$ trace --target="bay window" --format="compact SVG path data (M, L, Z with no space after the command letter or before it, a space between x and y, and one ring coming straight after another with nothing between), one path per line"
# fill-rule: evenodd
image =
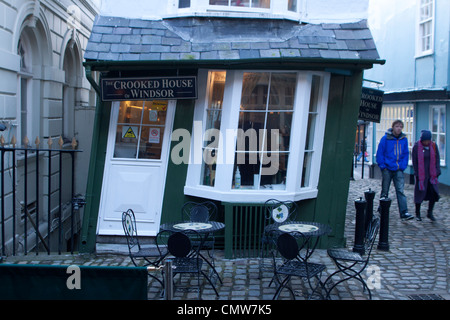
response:
M225 201L252 202L261 202L273 197L280 199L298 200L316 197L322 150L329 82L329 74L320 72L237 70L200 70L198 78L199 86L199 98L196 103L190 161L185 189L185 194Z
M215 0L170 0L175 2L172 7L177 8L174 12L183 15L191 13L200 14L200 15L205 14L209 16L215 13L219 13L219 15L231 16L235 15L237 16L257 14L258 16L265 15L272 18L278 18L298 20L299 18L299 7L301 7L301 0Z
M209 4L212 5L223 5L231 7L241 7L262 8L270 8L270 0L209 0Z

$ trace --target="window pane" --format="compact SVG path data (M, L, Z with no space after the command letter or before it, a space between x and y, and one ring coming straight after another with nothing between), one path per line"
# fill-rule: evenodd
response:
M267 123L266 127L267 131L267 141L266 145L268 151L278 151L273 149L273 146L277 146L280 151L289 151L289 146L290 140L292 119L293 113L291 112L269 112L267 116ZM277 134L276 139L277 137L278 141L272 141L273 134L272 130L275 130Z
M136 158L139 139L144 101L121 101L120 106L116 129L116 138L114 152L114 158Z
M117 125L116 132L116 137L114 153L114 158L136 158L136 154L138 139L137 140L138 134L139 126L122 125Z
M288 10L290 11L297 12L297 0L288 0Z
M234 189L258 189L260 184L260 163L261 153L237 152L235 156L235 163L233 172L232 187Z
M310 98L310 102L308 118L308 123L306 139L305 144L305 150L314 150L314 135L316 127L316 123L318 106L319 97L320 83L321 79L320 76L314 75L312 78Z
M445 135L441 134L440 136L439 134L439 138L436 142L438 145L439 150L440 154L440 159L444 161L445 161L446 144Z
M431 125L432 137L433 141L435 141L439 148L441 161L445 163L445 157L446 151L445 153L446 139L446 124L445 105L441 106L431 106Z
M168 104L168 101L146 101L145 103L143 119L143 124L156 125L164 125L166 120L166 112Z
M118 119L118 123L126 124L131 123L136 124L140 124L141 120L143 104L143 101L122 101L121 104Z
M248 0L232 0L231 2L231 6L248 7L250 6L250 1Z
M301 187L308 187L310 183L311 164L312 156L312 152L305 152L303 165L302 178L301 183Z
M305 150L312 150L314 146L314 135L316 124L316 118L317 118L316 114L310 114L308 121L307 134L306 139Z
M420 17L421 21L425 20L432 17L433 15L433 0L422 0L421 2Z
M206 111L205 138L203 149L203 157L201 183L203 185L210 186L214 186L215 182L216 164L219 140L220 135L219 134L221 119L224 90L226 78L226 71L214 71L209 73L209 82L208 103Z
M189 8L190 6L190 0L179 0L179 8Z
M433 112L432 125L432 132L438 132L438 128L439 114L439 109L433 108Z
M206 128L209 129L220 129L221 115L221 109L214 109L212 110L208 110L207 113L207 117Z
M320 84L321 78L320 80L320 76L314 75L312 78L311 90L310 103L309 112L317 112L319 95Z
M252 7L261 8L270 8L270 0L252 0Z
M269 106L269 110L293 110L294 99L294 95L296 83L296 74L292 73L273 73L271 77L270 88Z
M28 121L28 80L25 78L20 78L20 114L21 124L20 122L21 138L24 139L27 135Z
M141 136L140 134L139 153L138 158L143 159L160 159L161 157L162 143L164 135L164 126L143 126L142 129Z
M269 73L244 73L243 85L241 103L241 110L265 110L267 103L267 97L269 81Z
M261 185L264 189L283 190L285 189L288 161L289 153L283 152L272 152L270 153L264 153L262 158L261 181Z
M220 5L229 6L230 2L229 0L209 0L209 4L212 5Z

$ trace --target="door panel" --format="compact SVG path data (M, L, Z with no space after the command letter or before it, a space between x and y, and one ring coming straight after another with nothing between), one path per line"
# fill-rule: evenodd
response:
M175 102L131 101L113 103L108 141L98 226L98 234L123 235L123 231L121 222L122 212L132 208L136 216L137 226L139 235L151 236L156 234L159 229L168 157L171 132L175 106Z

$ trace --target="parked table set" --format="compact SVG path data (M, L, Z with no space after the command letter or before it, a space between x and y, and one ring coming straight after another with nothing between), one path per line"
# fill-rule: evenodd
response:
M323 299L322 294L317 290L319 286L324 289L322 281L320 279L322 272L326 269L326 265L309 262L310 257L312 256L318 243L320 237L331 232L331 227L327 225L316 222L292 221L293 220L280 223L274 223L266 226L265 232L273 241L274 246L276 247L279 254L284 258L281 264L275 260L275 253L273 256L274 275L273 279L278 281L279 285L273 299L277 299L283 288L288 288L295 300L295 293L288 285L292 276L306 279L312 291L308 296L310 299L317 291ZM313 285L312 279L316 279L316 286ZM279 276L284 277L280 282Z
M195 246L199 249L195 252L197 252L199 257L209 265L214 275L216 275L222 285L222 280L215 267L214 261L214 257L210 255L211 261L204 256L201 252L201 250L204 246L205 243L212 234L221 230L225 229L225 224L221 222L213 221L200 222L190 221L179 221L177 222L173 222L162 224L160 227L161 232L182 233L188 235L193 235L197 237L197 240L191 239L191 246ZM210 278L208 276L207 279L211 284L218 295L217 291L214 286Z

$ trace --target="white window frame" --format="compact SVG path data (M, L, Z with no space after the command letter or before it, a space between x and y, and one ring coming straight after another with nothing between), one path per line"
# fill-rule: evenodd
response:
M245 72L268 72L268 70L227 70L226 80L222 110L222 117L220 129L221 135L218 150L226 150L216 165L215 186L208 186L202 185L202 141L205 128L206 110L208 102L207 92L208 88L208 72L213 70L207 70L201 69L198 74L198 86L199 98L196 102L194 114L194 126L192 132L190 159L184 193L188 195L229 202L256 203L265 201L270 198L298 201L317 197L325 127L330 79L330 74L325 72L298 71L296 90L294 101L294 112L291 129L290 153L287 171L285 190L271 190L233 189L232 187L236 141L236 133L238 124L241 99L243 76ZM313 75L320 75L321 83L318 101L318 110L314 136L314 149L309 178L310 184L302 188L301 181L309 113L311 85ZM285 71L269 70L273 72L287 72Z
M292 11L288 10L289 0L270 0L270 8L244 7L225 5L210 5L208 0L190 0L190 7L183 8L179 8L179 0L169 0L174 3L168 6L175 8L172 12L177 16L189 16L193 14L200 16L204 15L209 16L239 17L270 18L278 18L299 21L300 17L300 12L304 2L303 0L297 0L296 11Z
M434 52L434 46L435 24L435 0L417 0L417 8L418 6L417 14L417 18L416 41L416 57L420 57L433 54ZM423 49L423 38L422 30L423 26L428 23L431 23L430 29L431 27L430 33L431 31L430 38L430 49ZM423 7L430 5L430 3L432 7L431 12L431 16L427 18L422 20L421 13ZM423 4L423 1L430 1L425 4Z
M429 123L429 129L434 137L434 135L440 136L438 135L440 135L444 137L445 145L447 149L446 133L447 129L447 123L445 122L446 116L446 105L444 104L440 104L438 105L430 105L429 110L430 110ZM440 132L441 125L440 121L442 117L438 117L437 129L439 129L437 131L433 131L433 120L434 110L438 110L440 115L440 113L443 109L444 117L444 121L443 128L444 132ZM441 156L440 163L441 167L446 165L446 150L441 150L441 148L439 148L440 156ZM439 139L436 139L435 143L439 146Z
M384 104L382 109L382 113L380 119L380 124L376 124L376 150L378 150L378 146L381 139L385 134L388 129L392 128L392 123L398 119L403 121L404 125L402 132L406 135L408 140L409 156L409 160L408 164L412 166L412 149L416 140L414 136L415 128L415 124L414 117L416 113L416 109L414 104L410 103L405 103L403 104Z

